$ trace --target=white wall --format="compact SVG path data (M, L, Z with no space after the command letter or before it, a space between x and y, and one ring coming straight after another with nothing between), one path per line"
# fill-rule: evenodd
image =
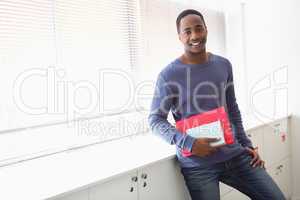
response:
M224 8L226 12L225 11L226 34L226 56L230 61L232 63L234 76L235 90L236 96L240 110L243 117L248 113L247 106L247 89L246 91L247 86L245 58L244 52L243 23L243 16L241 8L241 4L239 2L231 3L231 4L227 3Z
M300 166L300 158L299 154L300 150L300 134L299 136L300 128L300 114L299 91L299 85L300 63L299 57L300 51L300 37L299 39L300 31L299 20L300 16L299 11L300 6L300 2L295 0L289 0L290 4L290 8L287 14L290 18L285 22L289 25L289 29L286 30L287 36L285 40L288 44L286 51L288 55L290 64L289 75L289 82L290 86L289 95L289 99L290 105L293 115L291 126L293 134L293 162L294 192L294 198L298 200L300 199L300 174L299 170Z

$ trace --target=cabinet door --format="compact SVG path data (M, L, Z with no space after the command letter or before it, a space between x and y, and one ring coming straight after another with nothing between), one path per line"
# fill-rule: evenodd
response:
M138 199L137 184L137 174L135 171L134 173L130 173L119 177L117 177L107 182L91 187L90 190L89 200L136 200Z
M250 198L237 190L233 189L232 191L221 197L221 200L250 200Z
M71 191L71 193L66 195L62 195L61 197L55 198L51 198L48 200L89 200L88 193L88 189L85 190L72 193Z
M290 136L288 132L287 123L287 119L272 123L264 127L264 154L267 168L272 166L277 163L281 160L287 157L290 153Z
M152 165L143 168L138 171L139 179L139 200L189 200L190 197L186 188L183 176L181 174L180 169L178 165L174 159L162 161Z
M233 188L221 182L220 183L220 195L221 197L230 192Z
M288 157L272 167L272 168L269 169L269 173L273 179L277 184L284 194L287 199L289 199L291 196L291 189L290 189L292 185L291 180L291 169L290 158Z

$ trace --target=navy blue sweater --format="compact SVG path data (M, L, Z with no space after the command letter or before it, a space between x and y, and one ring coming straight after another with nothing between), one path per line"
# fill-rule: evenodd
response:
M246 136L242 123L241 115L236 100L233 83L233 76L231 63L225 58L210 53L208 61L203 64L184 64L178 58L163 69L160 73L157 80L149 118L149 122L152 132L160 136L170 144L175 144L178 159L182 167L194 167L208 165L225 161L245 151L245 147L252 147L252 143ZM234 144L223 146L215 153L205 157L192 156L184 158L181 154L181 149L187 149L191 151L195 138L188 135L180 133L167 119L170 110L173 116L176 121L223 106L224 106L229 118L235 140Z

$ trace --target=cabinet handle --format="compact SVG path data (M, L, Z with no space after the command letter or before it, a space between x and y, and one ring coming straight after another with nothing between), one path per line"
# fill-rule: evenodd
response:
M280 126L280 123L276 123L275 125L274 123L274 127L276 127L276 128Z
M246 135L249 137L252 137L252 135L250 134Z
M138 177L136 176L135 176L130 179L134 182L137 182L138 181Z
M279 170L284 167L283 166L282 164L277 167L278 170L279 168Z
M130 189L130 192L133 192L134 190L134 188L132 186Z
M280 165L279 167L280 171L282 171L283 165Z
M282 172L283 165L282 164L276 167L277 170L276 175L277 175Z
M147 183L145 181L143 184L143 187L146 187L147 185Z
M141 175L142 180L143 179L147 179L147 175L148 174L144 173L142 174Z

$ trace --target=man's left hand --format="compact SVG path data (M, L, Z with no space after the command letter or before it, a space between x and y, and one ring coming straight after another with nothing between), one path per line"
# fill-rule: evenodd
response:
M258 149L257 147L253 149L252 149L248 147L246 147L247 151L251 154L252 158L251 162L250 163L251 166L254 167L258 166L262 168L265 168L265 163L260 157L258 153Z

